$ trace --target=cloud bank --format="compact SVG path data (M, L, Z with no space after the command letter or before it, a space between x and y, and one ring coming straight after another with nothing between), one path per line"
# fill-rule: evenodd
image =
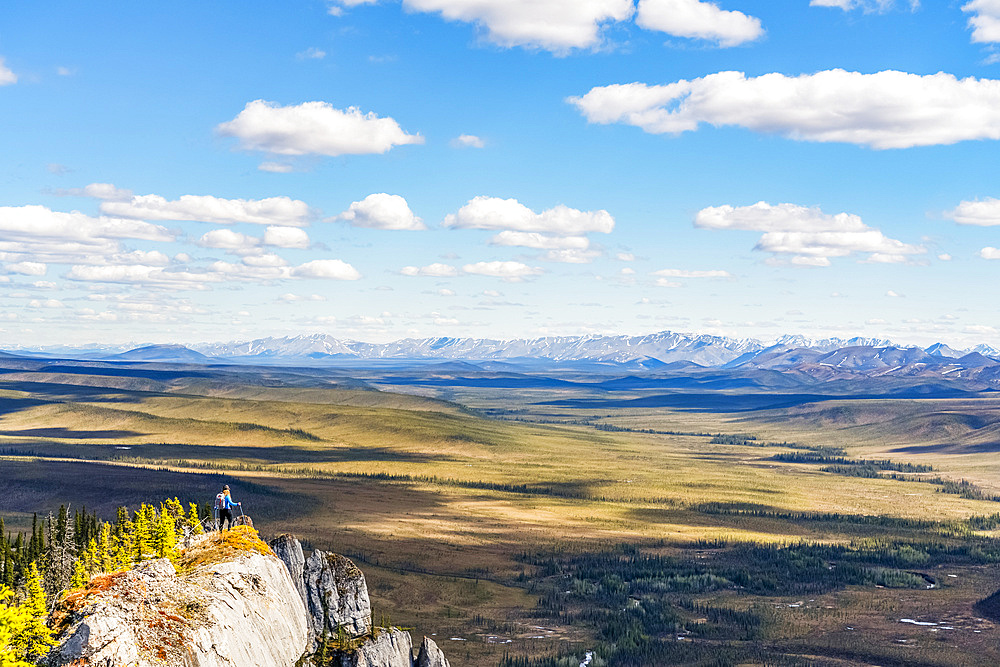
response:
M952 144L967 140L1000 138L1000 80L971 78L959 79L949 74L917 75L893 70L867 74L837 69L792 77L777 73L748 78L743 72L728 71L665 85L634 83L595 87L583 96L567 98L593 124L625 123L655 134L678 134L697 130L701 124L742 127L752 131L805 141L850 143L880 149Z

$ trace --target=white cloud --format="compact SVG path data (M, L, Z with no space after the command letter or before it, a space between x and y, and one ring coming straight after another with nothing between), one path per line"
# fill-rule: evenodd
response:
M348 209L333 219L345 221L356 227L390 230L422 230L427 229L421 218L415 216L402 196L383 193L376 193L367 196L364 200L353 202Z
M938 259L942 261L950 261L953 259L951 255L946 253L942 253L937 256Z
M296 227L278 226L269 226L266 230L263 239L263 243L270 246L293 249L308 249L310 246L310 240L308 235L305 230Z
M666 278L659 278L655 281L657 286L662 287L673 288L682 287L682 283L677 282L669 280Z
M537 214L514 199L503 199L485 196L478 196L471 200L456 213L447 215L443 225L447 227L495 230L509 230L523 232L539 232L565 236L576 236L592 232L610 233L614 229L615 219L605 210L586 212L560 205Z
M257 255L249 255L242 258L241 262L247 266L257 268L278 268L287 266L287 262L284 258L272 253L265 253Z
M981 200L963 201L954 209L944 213L945 217L951 219L960 224L966 225L989 226L1000 225L1000 200L990 197Z
M217 273L172 272L158 266L142 265L116 265L94 266L77 265L72 267L66 275L67 279L83 282L114 283L121 284L135 284L178 289L205 289L207 284L222 281L222 276Z
M506 230L499 233L490 240L490 245L524 247L551 250L586 250L591 243L587 237L581 236L556 237L543 235L536 232L519 232Z
M895 4L895 0L810 0L810 6L837 8L847 11L855 9L861 9L866 12L883 12L892 8ZM909 4L912 10L918 9L920 5L920 0L909 0Z
M312 59L322 59L326 57L326 52L316 47L309 47L309 48L296 54L296 57L301 60Z
M36 281L32 283L33 287L40 289L54 289L58 286L55 282L49 281Z
M450 145L456 148L484 148L485 144L484 140L478 136L463 134L451 140Z
M340 280L358 280L363 276L351 265L338 259L326 259L324 260L314 260L292 269L291 276L299 278L329 279Z
M82 196L111 201L128 201L133 195L132 190L122 189L110 183L92 183L82 188L74 188L56 191L56 194L63 196Z
M18 81L18 76L4 64L4 58L0 57L0 86L13 84Z
M544 259L548 261L566 263L574 263L578 264L589 263L602 254L598 251L574 249L556 249L550 250L544 255Z
M1000 42L1000 0L973 0L962 6L962 11L974 14L968 20L968 25L973 30L972 41L976 43L995 43Z
M205 195L184 195L172 201L158 195L133 196L129 201L103 201L100 210L108 215L149 220L196 221L218 224L247 223L258 224L275 224L287 226L305 226L314 215L305 202L282 196L256 200L226 199Z
M32 300L28 302L29 307L38 308L65 308L64 304L60 301L55 299L47 299L45 300Z
M450 297L456 296L456 292L454 290L443 288L438 290L438 294L441 296Z
M41 276L46 274L48 266L44 263L26 261L17 263L8 264L3 268L7 273L32 276Z
M424 277L445 277L456 276L458 273L457 269L453 266L441 263L434 263L424 267L408 266L404 267L399 271L402 275L415 277L419 276Z
M866 226L858 215L843 213L832 215L824 213L818 208L809 208L792 204L770 205L764 201L751 206L735 207L727 205L705 208L696 215L694 226L701 228L759 231L764 232L754 249L772 253L792 255L791 264L808 266L829 266L829 257L842 257L857 253L870 253L866 260L875 262L904 261L907 256L925 253L927 249L886 237L879 230Z
M262 151L282 155L318 155L335 156L385 153L396 145L421 144L425 141L420 135L411 135L404 132L396 121L390 117L382 118L373 113L364 113L354 106L342 111L327 103L318 101L283 107L263 100L256 100L248 103L235 119L217 125L217 131L224 136L236 137L242 149Z
M1000 249L993 247L988 246L981 249L978 254L981 258L989 260L993 260L1000 259Z
M293 303L301 301L315 301L319 302L326 301L326 297L318 294L314 294L306 296L301 295L297 295L293 293L287 293L280 296L279 300L284 302Z
M260 243L260 238L249 236L227 229L217 229L205 233L196 243L203 247L228 250L229 251L241 252L250 251L256 248Z
M958 78L946 73L919 75L893 71L865 74L837 69L792 77L774 73L749 78L742 72L729 71L655 87L640 82L592 88L585 96L567 98L591 123L625 123L655 134L678 134L697 129L703 123L719 126L737 126L758 132L781 135L796 140L851 143L881 149L950 144L967 140L1000 138L1000 80Z
M126 238L140 240L166 242L174 238L165 228L145 222L104 217L94 218L75 211L68 213L53 211L38 204L18 207L0 207L0 231L5 241L45 239L86 243L99 239Z
M691 270L669 269L664 269L653 272L652 275L671 278L733 278L732 274L727 271L721 270Z
M258 170L271 173L291 173L294 169L293 165L285 163L270 161L265 161L258 165Z
M633 15L633 0L488 0L403 0L404 7L410 10L440 13L445 19L473 23L485 29L487 40L505 47L521 46L540 48L561 54L576 48L592 48L600 45L602 24L626 20ZM348 6L369 3L355 0L341 0L341 4Z
M639 0L636 23L643 28L665 32L674 36L701 39L715 42L724 47L734 46L757 39L764 34L760 20L738 11L728 11L721 9L716 3L697 0Z
M538 267L533 268L519 262L511 261L493 261L491 262L481 262L465 265L462 269L464 273L497 277L509 282L518 282L529 276L538 275L544 272Z
M634 254L629 252L620 252L616 254L616 259L620 261L630 262L635 261L636 258Z

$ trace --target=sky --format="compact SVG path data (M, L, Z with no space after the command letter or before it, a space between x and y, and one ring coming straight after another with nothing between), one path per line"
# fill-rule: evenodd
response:
M371 342L435 336L502 338L674 331L772 339L784 335L885 337L904 344L1000 345L1000 316L994 288L1000 265L1000 0L435 0L350 0L99 2L7 0L0 14L0 347L98 343L193 343L318 333Z

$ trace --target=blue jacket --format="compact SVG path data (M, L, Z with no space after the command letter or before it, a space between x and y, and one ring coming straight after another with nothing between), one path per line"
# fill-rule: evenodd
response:
M230 495L224 495L224 509L230 509L237 506L239 504L233 501Z

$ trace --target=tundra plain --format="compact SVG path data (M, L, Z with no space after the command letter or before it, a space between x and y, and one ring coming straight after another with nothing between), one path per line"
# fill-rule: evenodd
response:
M265 535L291 531L308 545L351 555L368 576L376 619L435 636L455 665L577 664L587 650L609 664L687 664L972 665L1000 663L1000 630L989 598L1000 586L1000 467L1000 399L988 392L945 397L788 394L778 389L691 389L657 376L611 386L583 372L489 373L458 365L330 369L4 360L0 381L0 514L14 532L67 503L109 516L117 507L176 496L185 502L208 502L225 482Z

